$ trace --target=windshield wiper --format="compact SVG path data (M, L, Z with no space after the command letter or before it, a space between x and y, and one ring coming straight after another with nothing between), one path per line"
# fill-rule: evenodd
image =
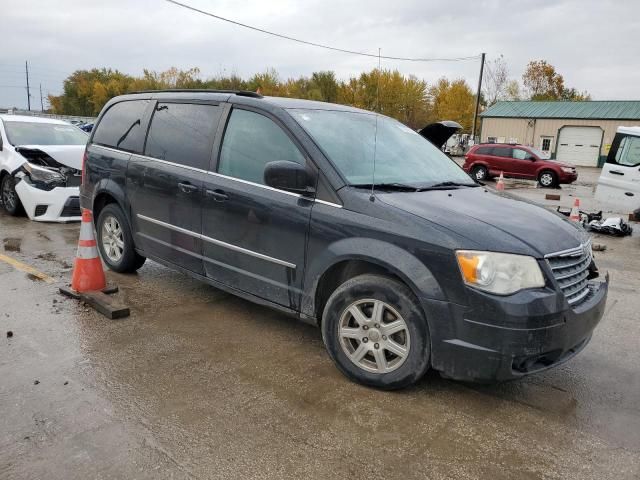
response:
M404 191L415 192L421 190L417 187L406 184L393 182L395 183L379 183L373 184L373 187L375 189L385 190ZM351 184L352 187L361 188L365 188L370 189L372 188L372 184L367 184Z
M444 181L427 186L416 189L416 191L440 190L451 189L455 189L461 187L478 187L479 185L475 183L462 183L451 181Z

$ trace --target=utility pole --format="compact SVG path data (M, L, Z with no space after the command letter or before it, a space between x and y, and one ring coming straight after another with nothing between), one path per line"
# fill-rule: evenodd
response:
M25 61L26 82L27 86L26 85L27 92L28 108L29 112L31 110L30 105L30 93L29 80L28 63L29 62Z
M479 109L481 92L483 76L483 72L485 60L485 53L481 53L481 63L480 70L476 100L473 123L472 136L473 141L475 142L476 129L478 113Z
M40 94L41 107L41 111L44 112L43 99L42 90L42 86L40 82L39 86Z

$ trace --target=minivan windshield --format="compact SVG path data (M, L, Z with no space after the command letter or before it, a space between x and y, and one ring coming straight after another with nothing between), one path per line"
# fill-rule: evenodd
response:
M60 123L30 122L4 120L4 125L9 143L14 146L29 145L85 145L88 140L88 135L84 132L73 125Z
M309 134L351 185L356 186L372 185L411 189L419 189L440 186L475 186L474 182L460 167L426 139L396 120L377 114L377 136L376 132L376 114L330 110L302 109L288 109L290 113ZM375 179L374 176L374 152L375 154Z

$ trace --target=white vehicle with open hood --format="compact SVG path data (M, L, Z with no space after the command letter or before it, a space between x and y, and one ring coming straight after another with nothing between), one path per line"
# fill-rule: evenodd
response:
M602 169L598 182L595 199L607 207L624 214L632 212L640 208L640 126L634 127L618 127L617 131L609 152L607 160Z
M38 117L10 115L0 115L0 198L5 211L12 215L19 215L23 209L31 220L58 222L79 221L81 217L79 202L79 187L81 180L82 160L88 135L73 125L60 120Z

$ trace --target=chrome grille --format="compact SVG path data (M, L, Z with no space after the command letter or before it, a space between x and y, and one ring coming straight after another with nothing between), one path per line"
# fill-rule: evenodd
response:
M575 306L583 301L587 299L591 290L588 283L589 269L593 256L590 241L575 248L547 255L545 257L550 267L557 282L570 305Z

